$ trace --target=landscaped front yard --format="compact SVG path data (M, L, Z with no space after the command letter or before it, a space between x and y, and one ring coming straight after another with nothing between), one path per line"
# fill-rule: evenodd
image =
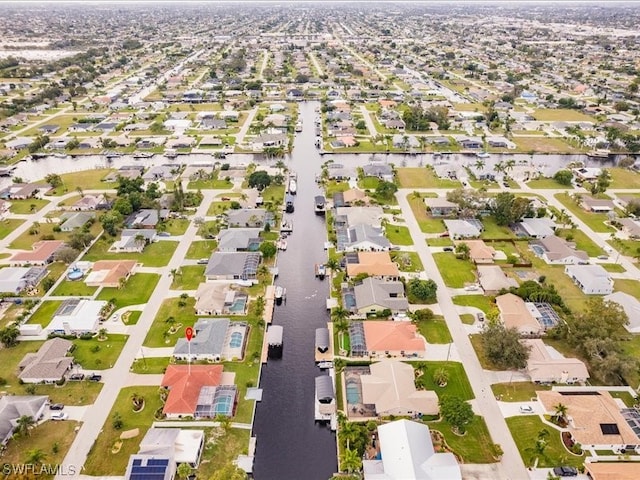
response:
M82 280L77 281L63 280L54 291L52 295L57 296L64 296L87 297L92 296L96 291L98 287L91 287L86 285Z
M496 462L495 454L496 455L492 440L483 417L475 415L471 422L465 426L466 432L464 436L460 436L452 431L451 427L447 422L443 420L431 422L427 422L431 430L437 430L443 435L449 447L458 455L459 455L464 463L473 463L484 464Z
M467 284L472 283L476 281L475 268L473 264L469 261L456 258L455 253L445 252L432 254L434 259L446 285L452 288L463 288Z
M80 364L84 370L99 370L112 368L119 356L128 338L128 335L114 334L108 334L106 340L100 340L96 337L89 339L77 339L73 341L75 347L72 353L76 363Z
M513 382L511 383L505 383L493 384L491 387L495 396L500 398L500 401L511 402L527 402L536 397L536 391L550 390L551 386L540 385L530 382Z
M152 243L146 246L142 253L116 253L108 252L109 247L113 244L114 238L102 236L92 247L82 259L87 261L112 260L135 260L147 267L159 267L166 266L172 257L178 245L178 241L160 241Z
M419 256L416 252L392 251L390 254L392 261L397 263L400 271L405 272L419 272L423 270L423 266Z
M446 323L443 317L437 317L433 319L421 321L417 324L420 334L424 336L428 343L433 344L447 344L453 341Z
M176 270L176 271L173 275L173 279L171 289L186 290L196 290L201 282L205 281L204 277L205 265L191 265L189 266L183 266Z
M570 211L586 224L590 228L595 232L603 232L605 233L614 231L614 229L604 223L608 218L606 214L602 213L598 213L588 212L585 210L572 199L568 193L559 193L554 196Z
M197 319L194 309L195 299L191 297L184 300L185 305L180 307L181 298L171 298L164 300L148 332L143 345L147 347L166 347L175 346L177 339L184 337L184 329L188 326L193 326Z
M404 226L388 224L385 227L385 234L391 244L396 245L404 246L413 245L413 241L410 233L408 228Z
M99 300L103 300L108 301L112 299L115 301L116 309L131 305L141 305L146 304L154 290L160 278L158 274L138 273L129 278L126 284L122 289L110 287L108 288L103 288L97 298Z
M492 298L482 295L460 295L453 297L453 302L455 305L475 307L481 310L487 315L495 305Z
M206 240L202 241L195 241L191 243L186 254L186 259L192 259L196 260L204 258L209 258L217 246L217 242L214 240Z

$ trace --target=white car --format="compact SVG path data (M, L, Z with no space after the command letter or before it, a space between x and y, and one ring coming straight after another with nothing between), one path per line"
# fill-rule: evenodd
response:
M534 412L533 407L532 407L528 405L524 405L519 407L520 413L527 414L532 413Z
M68 414L65 412L56 412L51 414L51 420L58 421L62 421L68 419Z

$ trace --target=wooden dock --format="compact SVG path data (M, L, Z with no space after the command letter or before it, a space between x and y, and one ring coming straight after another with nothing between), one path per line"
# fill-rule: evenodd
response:
M275 291L276 287L274 285L270 285L266 287L265 296L265 307L263 315L263 319L265 323L265 333L263 338L263 342L261 354L261 362L266 364L268 356L268 347L266 331L266 326L271 324L273 318L273 314L275 305Z

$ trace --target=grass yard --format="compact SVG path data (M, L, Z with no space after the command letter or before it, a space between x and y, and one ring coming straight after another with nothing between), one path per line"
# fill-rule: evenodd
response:
M452 430L450 425L443 420L432 422L427 422L430 429L439 431L445 438L447 444L455 453L461 457L464 463L477 463L486 464L495 462L495 453L492 440L483 417L475 415L471 422L466 427L466 432L464 436L457 435Z
M603 249L593 242L582 230L576 229L556 229L556 235L566 239L573 237L570 241L575 243L578 250L583 250L591 257L596 257L605 253Z
M473 391L470 385L462 363L451 361L447 362L443 361L428 361L419 363L426 366L425 378L422 382L427 390L432 390L436 392L438 396L447 395L457 396L466 401L475 398ZM440 387L433 379L433 373L442 368L448 373L448 382L444 387Z
M87 286L83 281L77 281L63 280L53 292L53 296L68 296L81 297L92 296L96 291L98 287L93 287Z
M566 186L568 185L562 185L552 178L542 178L538 179L527 182L527 186L533 189L573 189L572 185Z
M62 303L62 301L46 301L39 304L39 305L27 322L29 324L40 324L43 328L47 326L50 322L54 314L58 308Z
M550 390L551 386L538 385L532 382L514 382L510 383L502 383L490 385L495 396L499 396L501 401L510 402L520 402L531 401L531 399L536 397L536 391L546 390Z
M75 346L73 353L76 363L79 363L83 369L92 370L98 370L112 368L119 356L128 338L128 335L114 334L108 334L106 340L100 341L95 337L91 339L77 339L73 341Z
M121 315L121 319L124 324L127 325L133 325L137 324L142 312L139 310L130 310L126 312L125 312Z
M602 213L597 213L587 212L582 208L566 193L559 193L554 196L570 211L586 224L590 228L595 232L602 232L606 233L614 231L614 229L604 223L608 218L606 214Z
M607 169L611 176L611 188L618 189L640 189L640 174L632 170L615 167Z
M577 110L569 109L536 109L532 116L538 121L549 121L554 122L558 121L571 122L594 122L594 118Z
M164 300L148 332L143 345L149 347L167 347L174 346L178 338L184 337L184 328L194 325L197 319L194 309L195 303L195 299L190 297L185 300L186 304L184 307L179 307L180 298L172 298ZM173 323L166 321L172 317L175 321ZM171 329L176 331L173 333L169 333Z
M82 259L95 262L101 260L136 260L141 263L146 267L162 267L168 264L178 245L178 241L160 241L152 243L146 246L142 253L119 253L107 252L113 241L110 237L103 237L96 242Z
M640 241L636 240L624 240L616 238L612 240L607 240L607 243L624 255L634 256L634 257L640 253Z
M415 218L419 225L422 232L427 233L441 233L445 231L445 225L441 219L430 216L427 212L423 197L417 197L413 194L409 194L407 198Z
M142 374L164 374L167 367L171 361L171 357L154 357L146 358L142 359L142 358L134 360L131 370L133 373Z
M444 318L439 316L431 320L424 320L419 322L418 325L419 332L424 336L428 343L433 344L448 344L452 342L452 338Z
M50 203L48 200L33 198L32 199L22 200L11 200L10 212L14 214L31 214L36 213Z
M623 266L619 264L614 264L609 263L605 264L600 264L606 271L614 273L622 273L626 272L626 270Z
M496 223L494 218L491 216L487 216L482 219L482 223L484 227L484 229L481 235L481 239L497 239L512 238L516 238L515 233L507 226L500 226Z
M461 322L468 325L472 325L475 323L476 319L474 315L470 314L461 314L460 316Z
M486 314L488 314L495 304L492 297L488 297L483 295L461 295L453 297L453 303L456 305L473 307L477 308L481 310Z
M399 266L399 270L405 272L419 272L423 270L423 266L421 261L419 255L415 252L392 251L390 254L392 261L396 262Z
M186 231L190 223L189 219L169 219L161 224L161 230L169 233L172 235L183 235Z
M34 243L44 238L55 240L61 240L66 241L71 237L71 232L54 232L54 227L58 224L52 223L43 223L38 223L37 228L34 230L33 226L28 229L18 237L10 244L9 248L26 250L31 251ZM96 236L103 230L99 222L95 222L90 229L90 233ZM34 235L29 232L34 231Z
M203 241L195 241L191 243L186 254L186 259L192 259L197 260L203 258L209 258L217 246L217 242L214 240L207 240Z
M216 441L205 441L201 462L197 470L197 480L213 478L214 473L237 458L241 454L247 454L248 450L249 440L251 431L243 429L230 429L220 434L216 433ZM205 432L205 438L211 437L212 429L207 429Z
M580 150L568 144L560 138L537 137L516 137L512 139L516 145L516 152L527 153L531 152L546 153L579 153Z
M192 265L180 267L174 275L172 280L171 289L180 290L196 290L199 284L205 280L204 277L205 265Z
M440 179L435 173L433 169L422 167L416 167L414 168L399 168L396 173L398 182L400 188L455 188L460 187L460 182L447 179Z
M623 279L615 279L614 282L614 290L624 292L636 298L640 298L640 281L635 280Z
M463 288L468 283L472 283L476 281L476 277L474 265L470 261L466 260L457 259L453 253L444 252L433 254L434 259L443 278L446 285L452 288Z
M426 243L430 246L436 247L440 247L453 246L453 241L449 238L451 237L436 237L434 238L428 238L426 239Z
M103 288L97 298L99 300L115 300L116 309L132 305L139 305L146 304L154 290L160 278L158 274L138 273L130 277L123 289L113 288Z
M483 369L488 370L499 370L489 359L485 354L484 347L482 341L482 337L478 334L473 334L469 338L477 356L480 364Z
M265 203L280 204L284 202L285 186L283 185L273 185L273 184L266 188L262 192L262 196Z
M214 201L210 204L207 212L207 216L216 216L222 214L231 208L231 200L225 200L223 201Z
M364 190L375 190L378 186L381 180L377 177L365 177L358 181L358 187Z
M86 474L98 476L107 475L121 475L125 472L128 461L131 454L137 453L140 442L154 421L154 414L162 405L157 386L137 386L124 388L120 392L108 417L98 437L93 444L85 464ZM131 397L134 393L142 396L145 401L145 407L139 412L133 412ZM132 439L119 440L120 434L124 431L138 428L140 433ZM114 429L113 424L113 419L116 414L120 416L123 424L121 429ZM119 449L113 454L116 443L121 444Z
M349 182L344 181L329 180L325 182L325 193L328 198L332 198L334 193L344 192L349 189Z
M387 224L385 227L385 234L389 240L391 244L396 245L404 246L413 245L413 241L410 233L408 228L404 226Z
M114 170L111 169L95 169L91 170L88 170L60 175L64 184L51 192L52 195L62 195L74 191L79 187L83 190L99 190L115 188L118 183L112 182L107 182L101 181Z
M587 297L571 280L564 272L564 266L560 265L549 265L537 257L533 257L532 262L538 276L545 275L548 283L552 283L556 288L558 292L561 292L564 302L574 311L580 311L584 309L585 303Z
M6 219L0 222L0 239L4 239L8 235L18 228L18 227L24 223L24 220L14 219Z
M584 457L575 455L571 453L565 448L561 438L561 433L557 430L545 423L537 416L531 415L508 417L506 421L523 460L527 466L533 466L536 457L535 448L536 440L540 431L546 429L550 434L547 440L547 444L543 454L538 456L538 468L549 468L561 465L567 465L578 467L582 465L584 461Z

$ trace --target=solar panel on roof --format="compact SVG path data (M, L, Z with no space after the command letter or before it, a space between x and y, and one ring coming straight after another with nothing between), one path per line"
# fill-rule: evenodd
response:
M134 459L133 462L133 466L141 465L141 459Z

